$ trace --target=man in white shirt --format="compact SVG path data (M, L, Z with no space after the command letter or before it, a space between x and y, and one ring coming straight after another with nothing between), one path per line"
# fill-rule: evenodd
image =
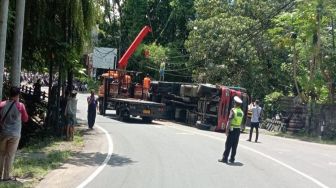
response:
M252 114L251 123L251 127L249 137L250 138L246 141L251 141L253 132L253 129L256 128L256 135L255 142L258 142L259 131L258 128L259 130L260 116L261 118L262 109L259 105L259 100L256 100L252 108Z

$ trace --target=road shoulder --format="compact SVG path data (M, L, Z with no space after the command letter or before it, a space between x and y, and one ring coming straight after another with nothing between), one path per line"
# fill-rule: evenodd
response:
M37 187L41 188L45 187L52 188L72 188L77 186L93 173L103 162L106 157L107 153L108 146L106 140L105 134L97 128L93 130L88 130L85 126L75 127L78 129L83 129L84 134L83 137L84 141L84 145L83 149L72 157L64 164L59 168L50 172L39 184Z

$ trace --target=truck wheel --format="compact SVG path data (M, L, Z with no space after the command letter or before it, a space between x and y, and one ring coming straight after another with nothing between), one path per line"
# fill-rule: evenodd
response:
M209 130L212 131L216 131L217 126L210 126Z
M142 117L142 121L145 123L152 123L152 121L153 119L149 117Z
M120 110L119 115L120 116L118 116L120 121L126 122L129 121L130 117L130 115L128 111L129 110L123 109L125 110Z
M102 100L99 100L99 111L100 115L105 115L104 105L103 104Z

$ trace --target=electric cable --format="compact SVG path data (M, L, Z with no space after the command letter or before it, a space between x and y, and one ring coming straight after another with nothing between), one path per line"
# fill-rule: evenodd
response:
M168 71L165 70L165 72L164 70L165 74L174 76L183 77L192 77L192 76L177 74L176 73L174 74L170 73L165 73ZM159 69L152 67L148 66L144 66L147 68L151 70L159 71ZM172 70L171 72L173 72Z

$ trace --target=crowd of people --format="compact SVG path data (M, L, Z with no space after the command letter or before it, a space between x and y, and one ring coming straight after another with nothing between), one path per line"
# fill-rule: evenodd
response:
M49 74L47 73L35 73L31 72L23 71L20 76L20 79L21 85L31 85L35 87L34 85L37 84L41 86L41 87L45 87L49 86ZM88 84L77 79L74 79L73 82L73 89L77 91L84 92L88 91ZM58 76L59 75L55 74L52 79L52 85L57 85L58 80ZM4 81L9 80L9 74L6 70L4 73Z
M20 78L21 83L28 84L33 84L39 81L39 82L41 85L42 86L48 86L49 84L49 75L47 74L36 73L26 72L22 72Z

